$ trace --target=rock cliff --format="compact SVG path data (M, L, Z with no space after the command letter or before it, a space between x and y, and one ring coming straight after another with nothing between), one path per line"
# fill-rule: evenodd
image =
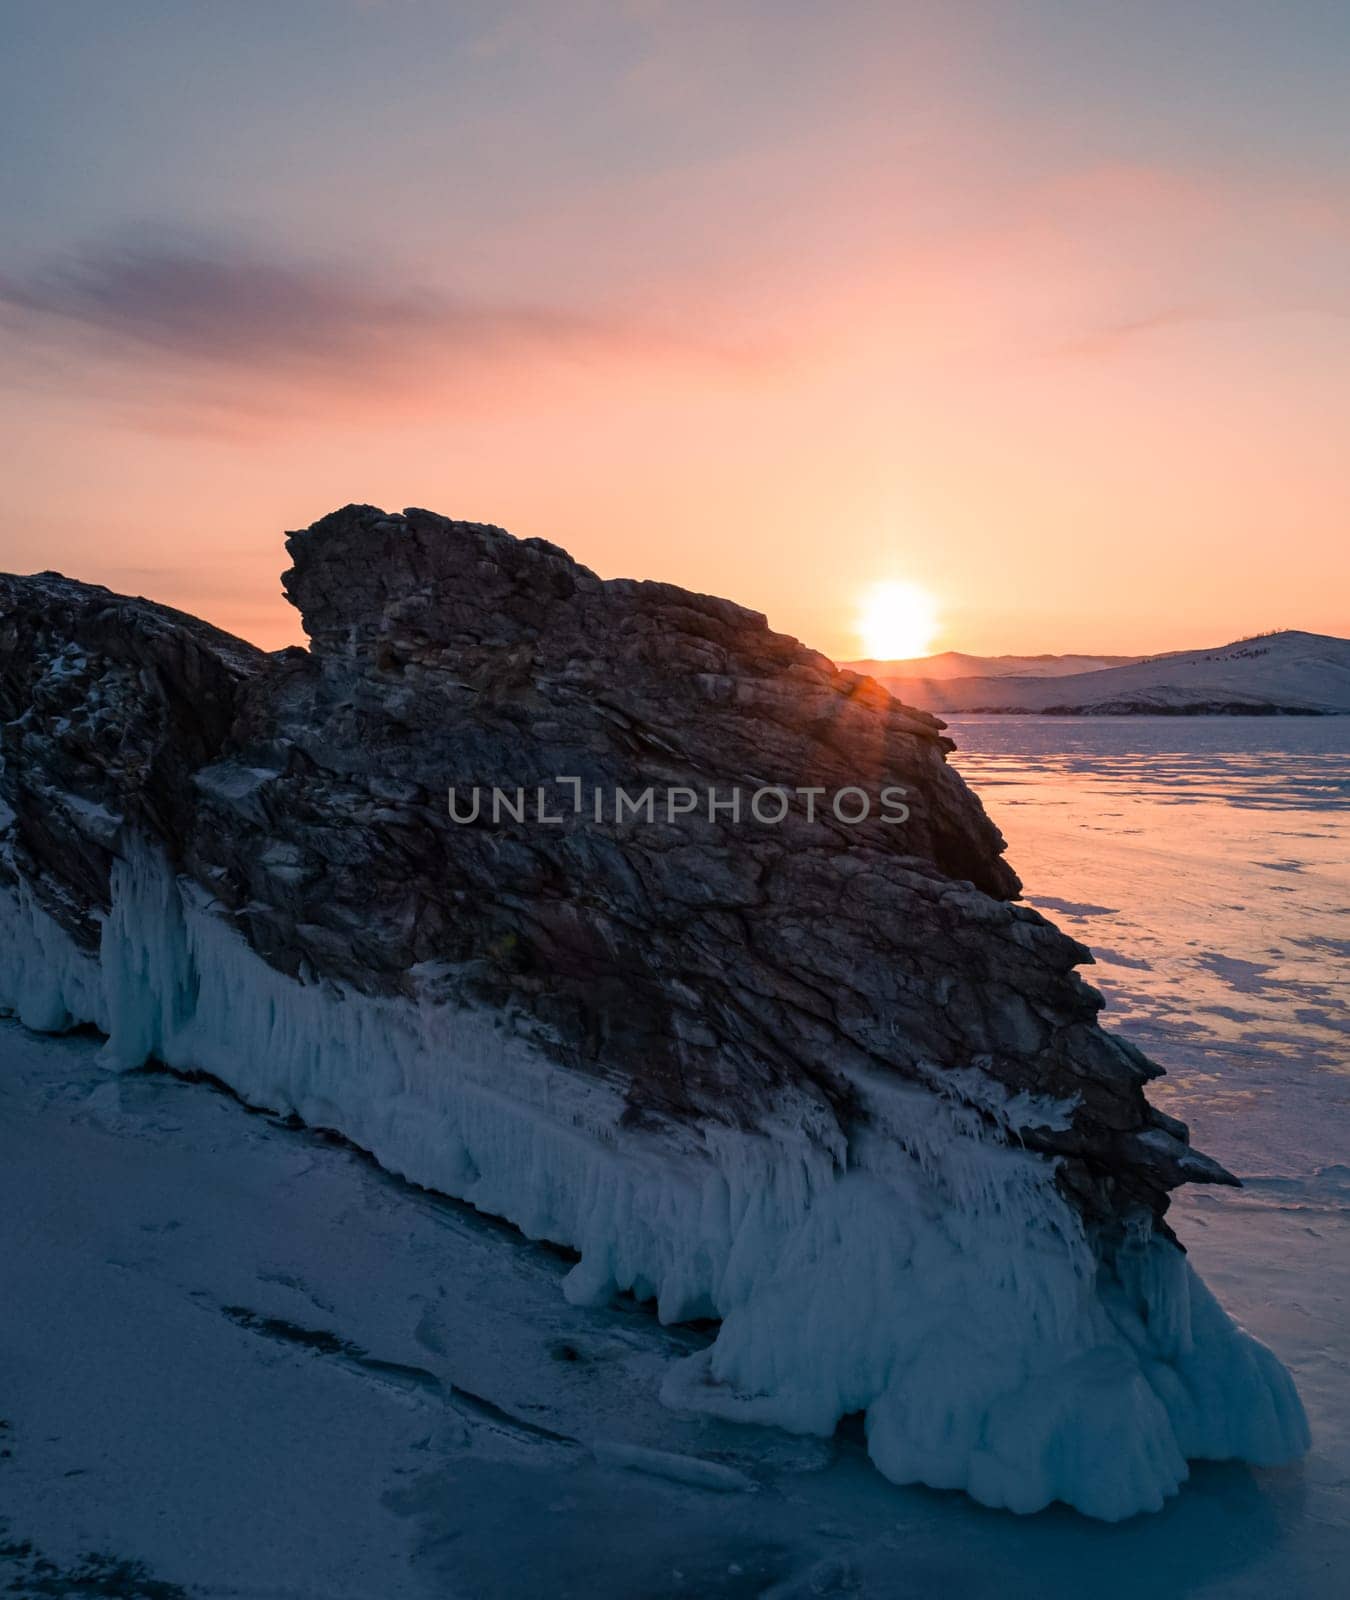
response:
M817 1428L875 1402L873 1453L891 1476L960 1483L997 1504L1062 1497L1109 1516L1161 1501L1193 1454L1288 1455L1297 1418L1264 1445L1230 1436L1225 1418L1180 1421L1164 1384L1135 1466L1094 1499L1055 1467L1066 1447L991 1475L973 1443L917 1446L900 1379L923 1386L921 1261L956 1323L988 1314L988 1358L963 1402L966 1431L1044 1363L1101 1346L1105 1271L1158 1360L1194 1361L1181 1259L1162 1220L1169 1190L1185 1180L1229 1181L1142 1092L1157 1067L1098 1025L1099 996L1077 975L1089 952L1023 905L998 832L951 765L941 722L770 628L757 612L664 584L600 579L551 544L421 512L350 506L289 537L285 586L312 644L270 655L170 609L53 575L0 579L0 880L14 946L0 965L0 998L35 1027L97 1022L117 1059L213 1070L248 1097L339 1128L394 1167L581 1251L569 1292L656 1294L664 1314L728 1317L712 1366L678 1401ZM776 1324L824 1295L829 1345L763 1364ZM855 1252L863 1246L904 1267L885 1307ZM1227 1320L1210 1332L1234 1370L1254 1361ZM910 1331L864 1357L856 1341L895 1321ZM1025 1247L1047 1281L1031 1289L1006 1262ZM1257 1385L1298 1411L1274 1358ZM978 1278L1005 1277L1006 1307L981 1302ZM825 1366L836 1379L807 1397L802 1374Z
M1187 1148L1182 1130L1149 1108L1141 1088L1157 1069L1095 1023L1100 999L1075 973L1088 952L1013 898L1020 887L982 806L948 762L942 723L800 645L739 605L654 582L602 581L555 546L412 509L399 517L353 505L290 537L286 592L301 612L312 649L268 656L185 615L52 576L3 580L0 656L6 800L15 814L16 866L80 944L93 948L122 823L160 841L271 966L342 980L367 993L399 993L421 963L447 963L443 998L497 1007L569 1069L618 1078L634 1117L706 1116L753 1128L767 1097L786 1082L807 1090L847 1138L854 1115L850 1069L876 1069L928 1085L970 1068L1009 1090L1075 1105L1067 1128L1022 1128L1027 1145L1066 1156L1061 1181L1095 1217L1121 1216L1140 1203L1161 1216L1168 1187L1222 1174ZM795 792L782 822L757 821L750 798L774 784ZM840 822L830 797L856 787L874 799L866 822ZM874 798L887 786L904 788L908 819L886 822ZM460 825L448 813L451 786L465 815L479 787L480 818ZM651 803L615 822L618 790L635 801L651 788ZM673 789L693 792L695 809L669 816ZM493 786L515 801L490 817Z

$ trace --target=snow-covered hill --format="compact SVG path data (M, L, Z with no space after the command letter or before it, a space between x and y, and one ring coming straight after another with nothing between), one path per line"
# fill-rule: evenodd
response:
M899 699L931 710L1083 714L1350 714L1350 640L1291 630L1208 648L1179 652L1056 677L1032 673L964 676L880 674L880 679Z
M1141 658L1133 655L1053 654L981 656L959 651L948 651L925 657L888 660L870 659L847 662L846 666L884 681L892 677L941 681L971 677L1057 677L1131 663Z

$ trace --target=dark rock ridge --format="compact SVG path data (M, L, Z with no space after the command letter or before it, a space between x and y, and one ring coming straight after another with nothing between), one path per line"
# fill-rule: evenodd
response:
M331 978L370 994L412 993L412 973L433 970L444 1002L490 1007L566 1068L619 1085L636 1124L708 1119L749 1129L786 1085L847 1137L862 1114L852 1086L861 1072L894 1074L987 1107L968 1081L1071 1103L1072 1113L1020 1131L1029 1148L1064 1157L1059 1184L1087 1218L1112 1230L1147 1212L1160 1219L1171 1186L1228 1177L1187 1145L1186 1128L1149 1107L1142 1086L1160 1069L1097 1024L1100 997L1074 971L1090 954L1016 897L1000 834L948 761L942 723L769 627L759 613L662 583L599 579L552 544L430 514L350 506L290 536L286 593L301 612L312 647L266 654L189 616L52 574L0 578L0 795L12 814L0 879L20 878L85 950L96 947L114 860L130 836L148 836L271 966L308 982ZM556 776L576 776L584 790L787 788L905 787L909 821L849 826L796 805L777 827L700 812L653 823L565 811ZM556 824L490 818L460 826L447 813L448 788L549 786Z

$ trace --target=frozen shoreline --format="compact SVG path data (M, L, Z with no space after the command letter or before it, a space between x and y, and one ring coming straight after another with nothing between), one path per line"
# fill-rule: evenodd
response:
M604 1307L618 1291L655 1301L661 1322L721 1319L712 1348L664 1377L659 1396L672 1408L828 1438L846 1415L863 1413L870 1457L891 1482L963 1490L983 1505L1033 1514L1058 1501L1107 1522L1161 1509L1200 1459L1283 1465L1307 1452L1307 1420L1291 1379L1272 1352L1234 1324L1183 1255L1167 1239L1143 1232L1106 1253L1055 1187L1055 1163L1020 1146L1018 1117L1049 1125L1073 1108L997 1097L984 1110L878 1073L850 1078L867 1120L843 1148L812 1138L811 1109L785 1097L767 1106L764 1133L715 1124L673 1136L624 1131L621 1101L610 1087L560 1069L486 1013L296 981L267 966L153 850L131 843L116 866L97 959L83 955L27 892L0 891L0 926L12 954L0 967L0 1000L43 1029L90 1021L109 1033L101 1062L127 1071L152 1061L214 1076L252 1105L338 1131L390 1171L581 1254L562 1287L572 1304Z
M491 1221L392 1180L348 1151L247 1112L206 1088L158 1076L107 1077L89 1039L38 1040L9 1023L0 1028L0 1206L8 1219L0 1367L9 1377L0 1483L9 1540L29 1539L68 1572L90 1550L135 1563L191 1594L349 1597L530 1591L530 1572L559 1571L559 1592L706 1594L906 1592L984 1593L995 1569L1002 1594L1077 1593L1088 1573L1100 1594L1331 1596L1350 1557L1346 1397L1350 1178L1325 1157L1344 1131L1343 1080L1332 1070L1339 1014L1331 991L1292 1007L1272 985L1327 976L1328 963L1289 975L1272 959L1285 937L1326 937L1320 918L1342 904L1335 815L1309 804L1303 816L1204 797L1215 770L1161 802L1140 783L1125 794L1100 758L1076 776L1025 761L998 786L976 777L1029 882L1077 908L1093 942L1150 964L1098 967L1112 1013L1168 1061L1165 1104L1191 1119L1199 1141L1253 1180L1243 1192L1190 1191L1172 1214L1197 1266L1233 1312L1292 1366L1314 1423L1314 1454L1298 1469L1203 1467L1160 1515L1105 1529L1060 1509L1021 1521L933 1491L893 1489L869 1467L850 1428L828 1442L672 1414L653 1402L664 1375L708 1340L698 1329L661 1329L646 1310L570 1307L558 1291L569 1264ZM1227 1009L1234 1032L1271 1032L1266 1007L1284 1014L1282 1035L1233 1048L1211 1030ZM1189 1027L1169 984L1210 974ZM1209 912L1247 903L1204 939L1191 904ZM1219 934L1235 968L1205 967ZM1298 861L1297 872L1253 867L1256 858ZM611 1535L601 1550L585 1530L598 1517ZM1250 831L1251 850L1237 849L1234 818ZM1267 968L1262 993L1241 962Z

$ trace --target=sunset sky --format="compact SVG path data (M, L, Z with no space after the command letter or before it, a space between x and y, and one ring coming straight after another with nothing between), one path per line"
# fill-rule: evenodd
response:
M655 577L737 598L835 657L859 656L859 597L874 583L916 583L936 601L940 647L977 651L1161 651L1283 625L1350 634L1350 9L1343 0L1007 0L1003 3L369 0L0 0L0 415L6 458L0 568L51 568L186 607L270 647L300 637L279 589L283 534L350 500L422 506L556 540L601 574Z

